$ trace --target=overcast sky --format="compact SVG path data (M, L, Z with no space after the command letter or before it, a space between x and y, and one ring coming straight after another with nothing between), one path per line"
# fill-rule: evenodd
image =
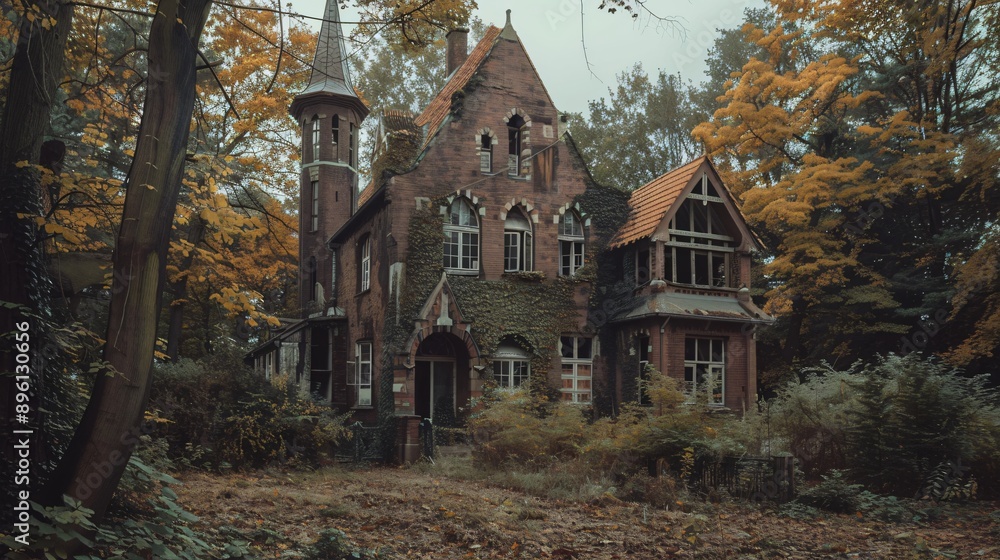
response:
M638 63L652 76L661 70L698 82L704 79L704 60L717 35L717 29L734 27L740 24L744 8L763 6L763 0L650 0L646 4L656 15L674 18L680 27L661 23L645 14L634 20L625 12L611 14L597 9L598 0L583 0L581 17L581 0L480 0L476 15L486 23L503 27L507 8L512 10L512 23L555 103L561 111L587 112L587 102L607 95L608 88L616 84L616 75ZM292 9L306 15L322 17L325 0L299 0ZM344 21L357 20L356 12L345 11L340 15ZM586 42L586 51L591 67L588 71L581 36Z

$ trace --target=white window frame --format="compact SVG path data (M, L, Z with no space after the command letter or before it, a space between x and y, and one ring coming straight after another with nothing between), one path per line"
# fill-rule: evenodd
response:
M365 237L360 250L359 265L359 292L365 292L370 290L371 268L371 235Z
M465 198L456 198L449 207L444 229L444 267L447 272L463 274L478 273L480 260L480 232L478 216L473 206ZM454 253L450 255L448 251L449 247L454 248Z
M356 398L355 407L368 407L372 406L372 371L373 364L372 341L357 341L355 349L355 358L353 372L348 379L348 384L355 387Z
M527 351L513 343L507 342L499 346L492 360L494 380L501 389L511 389L521 386L530 380L531 369L530 364L530 357Z
M314 115L312 119L312 132L311 136L312 142L312 161L320 161L320 150L321 128L321 120L318 115Z
M533 241L531 221L521 210L512 209L505 220L504 241L504 272L517 272L533 270ZM515 214L524 220L522 224L520 220L511 218Z
M560 276L573 276L585 263L585 243L582 219L574 212L570 211L565 213L560 221L558 238L559 248L559 258Z
M685 340L685 351L684 374L685 386L690 402L694 402L699 392L707 394L709 406L721 407L725 405L726 355L726 340L723 338L687 336ZM707 351L699 356L703 343L708 345ZM693 347L693 353L689 352Z
M592 403L594 339L590 337L586 337L571 335L565 335L560 337L562 393L562 400L576 404L588 404ZM587 341L586 346L581 342ZM586 353L583 349L589 349Z

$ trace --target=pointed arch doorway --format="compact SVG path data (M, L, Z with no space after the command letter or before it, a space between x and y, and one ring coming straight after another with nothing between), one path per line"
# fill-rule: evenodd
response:
M453 334L446 332L436 332L421 341L415 354L414 389L414 411L418 417L431 419L435 424L446 426L455 424L459 414L459 410L470 398L469 375L469 356L464 342Z

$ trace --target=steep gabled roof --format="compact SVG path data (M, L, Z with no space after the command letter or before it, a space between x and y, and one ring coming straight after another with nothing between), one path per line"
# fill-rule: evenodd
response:
M486 31L483 37L460 67L456 69L448 82L415 120L416 125L427 127L424 143L424 148L436 134L443 124L451 109L452 96L464 87L486 59L501 34L501 29L491 25Z
M619 231L610 244L610 248L617 248L654 235L665 235L667 226L665 220L671 219L681 201L693 188L701 169L714 176L719 195L744 239L748 248L758 250L764 247L760 239L749 227L734 196L723 183L711 160L706 156L701 156L693 161L654 179L633 192L629 202L632 211L628 220Z
M685 188L691 181L699 167L706 161L707 157L702 157L656 178L632 192L629 203L633 211L628 220L609 245L613 248L623 246L649 236L653 233L668 211L678 199Z

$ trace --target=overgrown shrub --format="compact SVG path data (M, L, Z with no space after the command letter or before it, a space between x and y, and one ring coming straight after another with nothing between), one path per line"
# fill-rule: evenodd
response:
M223 350L200 361L182 360L178 363L159 366L149 407L167 420L159 435L169 441L170 457L177 465L187 467L260 467L274 462L313 467L319 464L325 451L333 445L349 437L343 417L336 414L329 406L299 394L297 385L285 377L265 380L243 365L238 349Z
M470 420L470 428L477 442L473 457L484 468L503 466L497 475L505 485L518 486L530 492L547 491L553 497L590 497L612 491L622 498L665 506L675 501L679 486L673 477L654 478L649 475L650 463L662 466L675 476L686 477L695 458L745 452L745 445L725 435L737 420L719 417L708 412L705 403L688 404L676 381L652 371L647 391L654 406L624 405L617 416L587 422L580 407L552 399L543 392L530 390L498 391L486 398L487 406Z
M260 467L273 462L278 462L301 466L317 466L324 452L350 435L345 425L345 417L337 414L329 407L309 398L299 396L296 386L286 377L279 377L272 380L273 386L262 393L251 395L247 400L239 402L229 415L220 420L218 449L220 458L235 467L246 466Z
M985 376L965 377L960 370L948 367L937 361L912 354L905 357L890 356L864 367L857 363L846 371L836 371L829 367L808 370L805 381L791 384L781 391L768 410L778 445L784 444L800 461L807 474L814 476L835 469L848 469L851 479L879 492L912 497L925 486L941 464L969 466L978 480L992 480L1000 454L1000 411L995 390L988 387ZM996 495L997 488L990 486L985 489L989 495Z

